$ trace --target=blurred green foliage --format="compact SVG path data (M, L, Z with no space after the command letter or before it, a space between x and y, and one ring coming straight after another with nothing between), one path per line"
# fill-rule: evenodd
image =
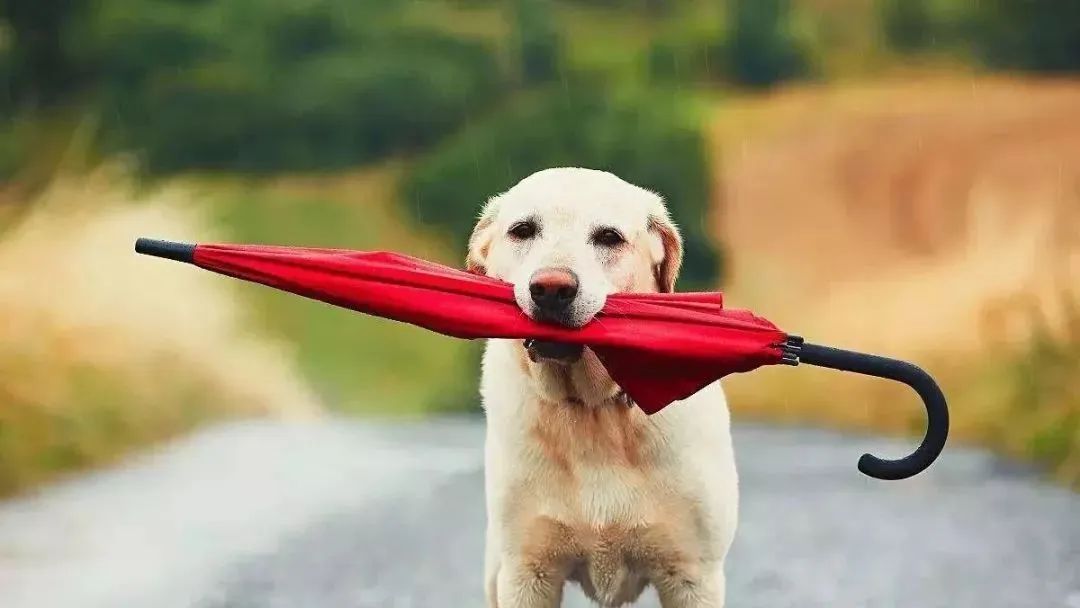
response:
M737 83L749 86L767 87L786 80L807 75L810 71L808 55L793 35L791 27L791 0L729 0L731 24L724 50L729 77Z
M429 144L459 125L469 113L481 111L499 92L500 73L492 52L479 43L439 32L405 28L389 30L380 25L389 17L366 2L362 11L341 0L314 0L305 4L240 0L215 3L182 3L164 0L140 0L100 12L95 43L103 75L102 110L114 147L140 151L148 168L155 173L200 168L254 171L336 169Z
M647 58L647 71L653 83L671 86L690 81L703 82L715 81L723 78L726 73L726 49L723 43L723 35L715 28L680 28L661 33L651 44Z
M551 81L558 78L562 69L560 35L553 11L553 0L513 0L514 34L520 81L527 84L536 84Z
M471 126L420 161L405 186L402 198L421 223L442 225L463 245L481 205L491 195L500 193L531 173L551 166L580 166L610 171L629 181L663 194L684 233L686 253L682 287L706 288L714 283L718 265L705 217L709 206L709 173L703 137L692 115L671 96L655 92L639 92L618 96L606 95L589 87L576 86L566 90L557 85L549 90L539 91Z
M1060 0L981 0L977 2L962 0L878 0L879 18L886 41L894 49L903 53L934 51L969 56L988 68L1043 73L1073 73L1080 69L1080 3Z
M804 78L814 73L810 50L795 33L791 0L730 0L721 4L720 17L702 20L689 20L663 32L653 40L648 53L648 72L653 80L670 85L689 82L730 84L752 88L766 88L787 80Z
M1064 73L1080 71L1080 3L1072 0L981 0L976 6L971 33L978 56L990 67L1052 73Z
M26 141L21 132L21 125L18 121L6 124L0 123L0 180L8 178L14 175L22 163L26 153L23 147Z
M632 78L681 89L686 85L731 83L757 88L815 73L815 59L824 52L805 36L814 11L790 0L691 0L681 3L646 0L625 3L602 0L513 0L507 4L476 0L295 0L5 0L0 6L0 108L8 116L28 107L74 104L99 114L101 144L107 152L132 151L155 174L198 169L256 172L335 169L424 150L506 104L518 91L560 80L588 64L588 76L597 81ZM1060 72L1080 67L1080 3L1051 0L877 0L880 28L889 46L904 53L962 45L991 67ZM17 157L24 144L8 142L0 157ZM438 20L409 19L420 12L437 12ZM481 35L465 19L492 30ZM635 40L643 40L644 56L638 56ZM0 160L7 173L16 162ZM596 49L589 39L602 40L604 48Z
M661 14L667 12L672 8L673 4L670 0L570 0L571 3L590 7L609 9L615 9L635 11L646 10L656 14Z
M908 52L924 50L933 43L935 25L926 0L881 0L879 8L881 14L882 28L886 39L891 46L898 50Z
M80 87L86 74L82 71L84 64L78 44L82 24L91 8L88 0L4 0L0 5L0 14L4 27L0 29L0 47L5 51L0 61L0 75L6 80L0 99L0 109L27 104L54 104Z

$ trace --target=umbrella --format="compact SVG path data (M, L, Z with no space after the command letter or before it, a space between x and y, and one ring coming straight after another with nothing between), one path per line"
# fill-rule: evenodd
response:
M139 253L184 262L218 273L272 287L353 310L412 324L456 338L510 338L586 345L596 353L610 375L632 401L650 415L727 375L773 364L797 365L801 363L892 379L909 385L922 397L927 413L927 429L922 443L912 454L892 461L864 453L857 464L860 471L876 479L895 480L910 477L928 468L942 451L948 434L948 413L945 398L934 380L923 369L904 361L808 343L746 310L725 308L721 293L622 293L610 295L602 311L582 328L569 328L532 321L517 306L510 283L392 252L364 252L341 249L222 244L194 244L139 238L134 249Z

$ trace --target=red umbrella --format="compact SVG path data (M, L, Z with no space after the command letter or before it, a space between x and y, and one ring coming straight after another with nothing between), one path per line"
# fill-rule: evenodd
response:
M510 338L588 345L598 356L613 379L632 400L648 414L687 397L727 374L750 371L766 364L809 364L904 381L921 395L928 412L927 432L921 445L911 454L899 460L884 460L865 453L859 461L859 471L879 479L904 479L926 469L942 451L948 433L948 413L944 397L933 379L921 369L907 362L807 343L746 310L724 308L721 293L623 293L610 295L602 311L586 326L576 329L535 322L520 311L509 283L394 253L294 247L178 243L151 239L137 239L136 252L189 263L214 272L262 284L346 308L408 323L457 338Z

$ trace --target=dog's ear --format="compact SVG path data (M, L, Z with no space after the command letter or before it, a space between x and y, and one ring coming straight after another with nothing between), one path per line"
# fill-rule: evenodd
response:
M466 260L466 271L476 274L485 275L487 271L487 259L494 235L493 230L495 215L495 203L494 199L485 204L482 210L477 222L469 239Z
M683 241L678 229L666 212L664 213L651 215L648 224L649 231L656 239L656 243L653 253L653 270L658 289L666 293L674 292L676 280L678 276L683 257Z

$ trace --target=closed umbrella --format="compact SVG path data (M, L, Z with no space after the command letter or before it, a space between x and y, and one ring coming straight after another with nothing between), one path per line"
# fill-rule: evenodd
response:
M187 263L225 275L265 285L346 308L415 325L456 338L509 338L586 345L595 352L612 378L635 404L650 415L731 373L750 371L764 365L802 363L887 378L909 384L921 397L927 410L927 430L921 445L908 456L890 461L865 453L858 462L859 470L874 478L892 480L908 478L926 469L942 451L948 434L948 413L945 398L931 376L915 365L890 358L810 344L746 310L724 308L721 293L622 293L609 296L603 309L583 328L569 328L533 321L517 306L511 284L396 253L277 246L181 243L141 238L134 246L137 252Z

